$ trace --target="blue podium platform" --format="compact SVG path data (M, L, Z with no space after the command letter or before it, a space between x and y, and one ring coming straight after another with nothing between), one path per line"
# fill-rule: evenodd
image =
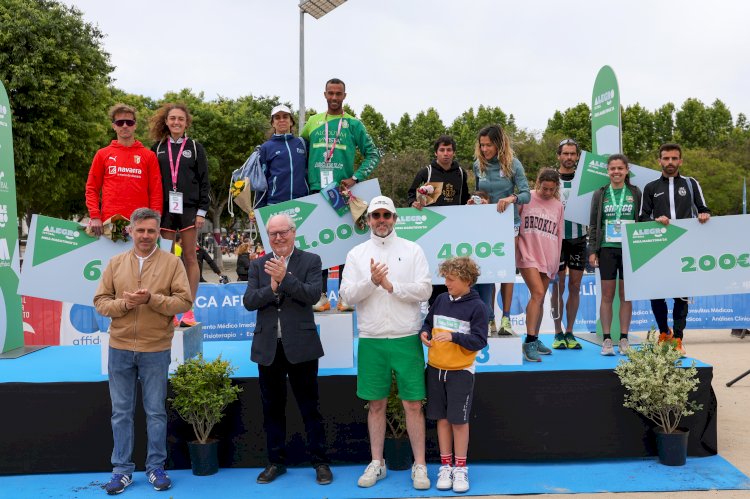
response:
M597 345L585 341L582 351L554 351L540 363L527 363L517 366L478 366L471 420L472 443L471 455L474 462L641 458L655 455L655 444L650 432L651 423L621 405L624 392L613 369L622 358L601 356ZM100 471L110 470L111 436L108 384L100 369L99 346L51 347L14 360L0 360L0 427L7 429L3 439L4 452L0 456L0 474ZM238 367L233 381L244 389L238 401L228 407L224 420L215 428L215 436L221 440L220 463L221 467L256 467L265 465L265 441L256 366L249 359L250 341L204 342L204 355L210 359L220 355ZM330 455L334 463L367 463L369 455L365 402L356 397L356 369L320 369L320 407L325 420ZM713 368L696 360L701 385L695 397L705 410L682 420L690 430L689 455L697 458L717 454L716 421L717 404L711 385ZM169 410L169 469L189 468L186 442L193 439L192 429ZM289 465L304 464L307 460L303 427L295 403L290 400L287 412ZM142 467L145 451L145 423L140 407L136 417L136 441L135 462ZM434 423L428 422L428 460L439 458ZM553 336L542 334L542 340L550 344ZM566 430L572 423L578 428L573 432Z

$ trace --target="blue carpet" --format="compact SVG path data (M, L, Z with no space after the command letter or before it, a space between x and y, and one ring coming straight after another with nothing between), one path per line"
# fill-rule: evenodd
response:
M719 455L705 458L689 458L685 467L671 467L660 465L655 458L620 460L569 462L480 464L470 466L470 490L467 495L499 495L561 493L656 492L699 490L750 490L750 479ZM259 485L254 482L260 469L245 468L221 469L218 474L207 477L194 477L189 470L170 471L175 486L167 493L155 494L143 473L135 473L133 482L123 497L205 498L216 497L228 498L272 496L276 499L329 498L364 498L427 497L456 496L451 492L442 492L433 488L438 465L428 465L433 487L426 492L412 489L409 471L389 472L387 477L372 488L360 489L355 482L365 466L333 466L334 483L327 486L316 485L312 468L294 468L271 484ZM107 473L85 474L25 475L0 477L0 498L104 498L102 487L109 477Z
M0 360L0 383L11 382L31 382L36 383L106 381L106 376L101 375L100 362L100 348L97 344L84 346L64 346L50 347L16 359L8 359ZM477 372L499 372L614 369L623 357L618 356L610 357L600 356L600 346L582 340L583 350L554 350L551 355L543 356L543 361L539 363L524 362L521 366L486 366L478 365ZM207 359L212 359L220 355L238 368L235 377L257 377L257 365L249 360L251 341L210 341L203 344L204 354ZM322 369L319 375L356 375L356 369ZM551 345L554 336L543 334L539 336L546 345ZM704 363L696 360L696 367L709 367Z

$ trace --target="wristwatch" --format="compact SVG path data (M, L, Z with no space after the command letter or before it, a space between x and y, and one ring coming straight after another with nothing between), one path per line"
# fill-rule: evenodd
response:
M356 183L358 183L358 178L357 178L354 176L352 176L351 179L352 180Z

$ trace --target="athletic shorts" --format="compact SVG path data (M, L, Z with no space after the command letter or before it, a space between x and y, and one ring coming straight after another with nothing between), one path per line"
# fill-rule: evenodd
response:
M473 397L474 374L467 370L442 370L428 365L425 371L427 390L427 400L426 417L433 420L446 419L452 424L468 424Z
M562 243L562 249L560 257L560 261L559 272L563 271L566 267L572 270L576 270L583 271L585 268L587 250L586 249L586 238L584 235L583 237L571 239L564 239Z
M406 337L398 338L360 338L358 343L357 386L357 396L364 400L381 400L389 397L393 374L395 374L400 400L416 401L425 399L424 360L423 347L418 335L414 334Z
M170 213L165 211L162 216L161 225L161 229L173 232L189 229L194 227L197 213L197 208L189 207L185 206L183 210L183 214Z
M618 271L620 280L624 280L623 267L622 248L601 247L598 254L599 268L601 280L614 280L618 278Z

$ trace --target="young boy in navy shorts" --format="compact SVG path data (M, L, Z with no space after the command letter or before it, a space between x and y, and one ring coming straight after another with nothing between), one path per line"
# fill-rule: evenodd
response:
M437 296L421 328L420 339L428 348L428 365L426 369L427 403L426 417L437 421L438 436L441 461L436 487L440 490L451 490L460 493L469 491L468 470L466 463L469 439L469 426L468 421L471 408L474 381L475 357L487 344L487 310L478 293L470 288L476 283L480 271L475 262L466 256L445 260L439 267L440 276L444 277L448 292Z

